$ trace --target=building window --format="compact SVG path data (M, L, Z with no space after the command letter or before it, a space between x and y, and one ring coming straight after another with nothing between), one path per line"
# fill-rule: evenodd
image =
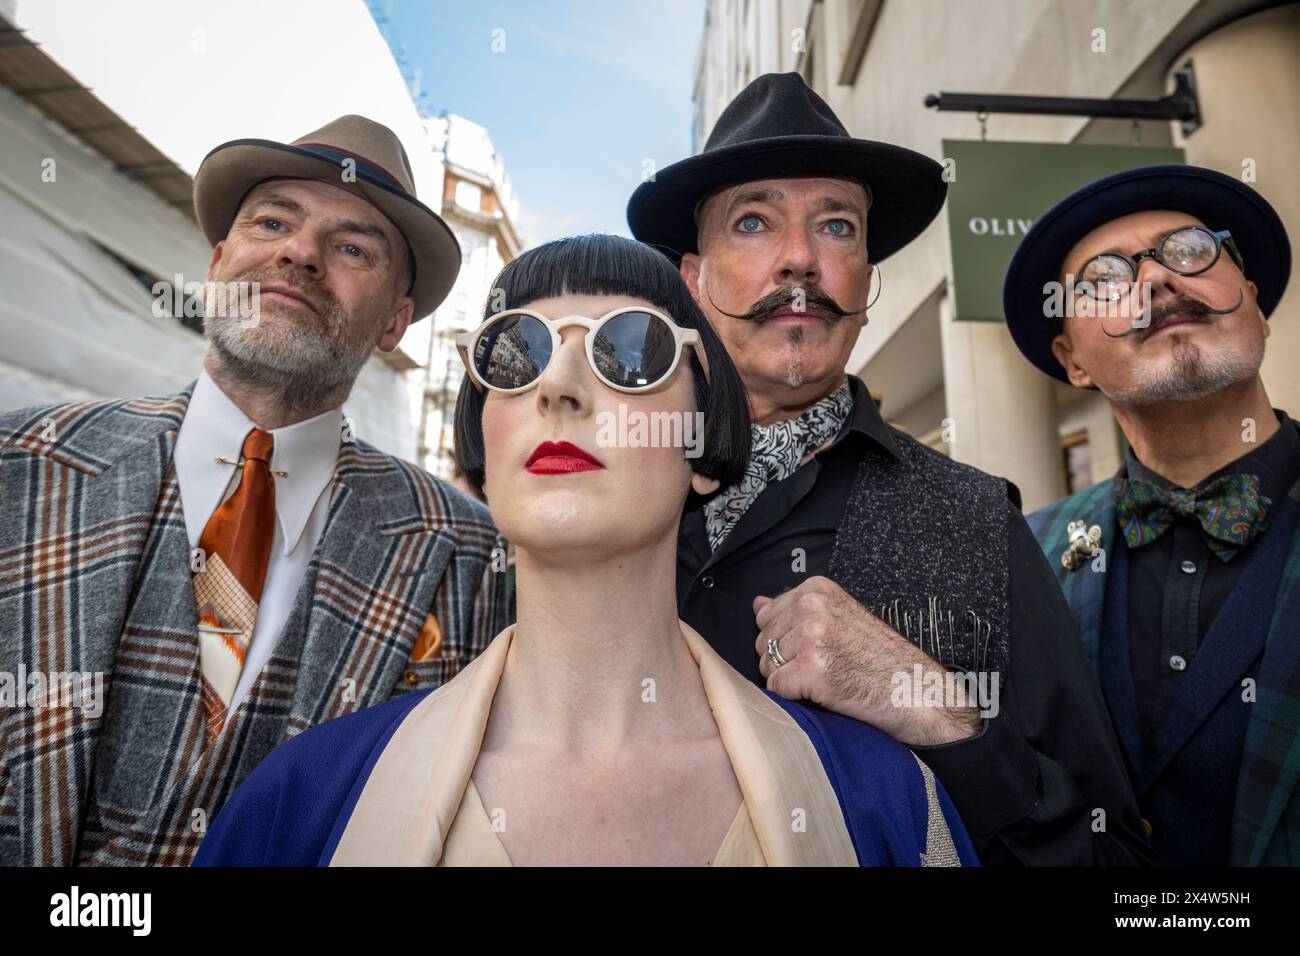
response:
M462 263L466 265L470 263L474 256L484 245L483 239L480 234L473 232L466 232L460 236L460 243L462 254Z
M1069 495L1093 484L1090 449L1086 430L1062 438L1061 443L1067 490Z
M464 180L459 180L456 185L455 192L455 201L458 206L473 212L479 212L481 207L482 189L478 184Z

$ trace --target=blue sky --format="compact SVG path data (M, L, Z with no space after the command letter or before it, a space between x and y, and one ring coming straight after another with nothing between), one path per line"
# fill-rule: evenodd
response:
M422 70L421 83L430 112L448 110L485 126L505 164L521 206L521 225L529 245L560 236L595 231L628 234L624 213L629 194L639 184L645 159L661 167L689 155L695 58L703 26L704 0L668 0L652 3L629 0L561 0L557 2L455 2L420 0L377 0L388 16L387 31L393 46L404 45L408 65ZM504 37L505 52L493 52L493 36Z

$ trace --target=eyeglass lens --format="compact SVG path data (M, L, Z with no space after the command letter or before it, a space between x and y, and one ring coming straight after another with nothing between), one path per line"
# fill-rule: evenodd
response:
M516 315L501 319L484 330L475 343L473 360L480 377L491 387L506 390L519 389L538 378L551 357L552 344L549 330L535 317L523 315Z
M1188 227L1172 232L1161 241L1156 251L1157 260L1172 270L1183 275L1193 275L1206 270L1214 263L1217 252L1216 237L1201 227ZM1127 295L1135 278L1132 263L1124 257L1116 254L1101 254L1088 261L1078 279L1091 297L1102 300L1117 300Z
M596 371L609 383L626 388L650 387L663 379L673 365L677 351L676 340L671 327L659 317L643 312L627 312L614 317L599 328L592 343ZM517 315L504 318L485 329L476 342L473 358L477 372L491 387L507 390L519 389L535 381L549 362L552 354L552 340L546 325L533 316Z

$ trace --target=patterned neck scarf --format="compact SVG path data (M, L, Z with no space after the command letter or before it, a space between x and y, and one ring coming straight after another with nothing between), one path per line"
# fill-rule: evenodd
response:
M785 479L794 473L809 450L817 448L838 433L854 406L847 379L835 391L816 402L795 419L778 422L770 426L753 425L751 454L744 477L736 484L720 492L704 505L707 532L711 549L715 551L766 486Z

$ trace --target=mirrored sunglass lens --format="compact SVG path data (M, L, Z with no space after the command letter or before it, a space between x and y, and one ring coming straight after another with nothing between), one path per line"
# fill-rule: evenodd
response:
M1116 256L1102 255L1090 260L1085 266L1079 278L1084 292L1092 298L1102 301L1115 301L1127 295L1132 281L1132 271L1128 262Z
M543 323L531 316L511 316L495 323L478 338L473 357L478 374L492 387L504 389L518 389L537 379L550 359L552 343L549 332Z
M657 316L642 312L628 312L615 317L602 326L593 340L593 352L597 368L610 383L627 388L647 387L661 381L672 366L676 355L676 342L671 327Z
M1213 236L1206 231L1197 227L1189 227L1170 234L1161 244L1160 253L1165 263L1175 270L1182 272L1194 272L1206 268L1213 261L1215 253L1215 241Z

